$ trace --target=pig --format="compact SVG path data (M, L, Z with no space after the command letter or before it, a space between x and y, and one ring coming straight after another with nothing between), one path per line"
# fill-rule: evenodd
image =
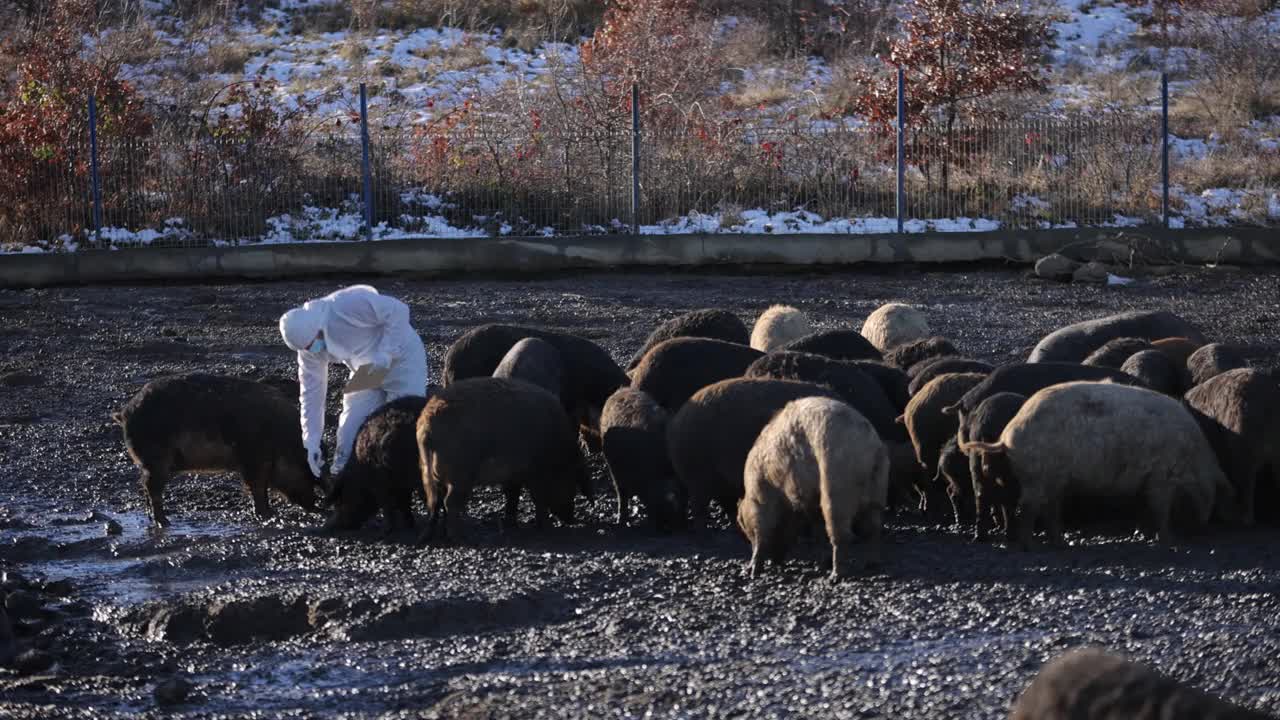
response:
M1193 342L1204 343L1206 339L1201 332L1188 322L1168 311L1137 311L1117 314L1073 324L1055 331L1044 337L1033 349L1028 358L1028 363L1057 362L1068 362L1079 363L1110 340L1123 337L1133 337L1154 340L1171 337L1184 337Z
M356 530L380 510L384 518L386 534L414 527L413 495L423 495L416 436L417 421L428 399L422 396L405 396L387 403L376 410L365 420L358 432L351 458L334 479L323 503L333 509L321 531L326 533Z
M941 337L930 337L907 343L893 348L885 352L885 362L891 366L906 370L926 359L954 356L958 356L959 352L951 342Z
M1189 357L1205 343L1197 342L1185 337L1166 337L1152 342L1154 348L1166 354L1177 368L1186 368Z
M282 493L289 501L311 512L323 512L315 505L321 480L312 475L302 442L297 401L274 386L245 379L202 373L195 373L158 379L149 382L110 418L122 428L126 450L139 470L153 525L164 528L170 524L163 506L164 489L172 475L188 471L237 472L252 496L256 517L265 520L275 515L269 503L268 488Z
M924 360L912 366L910 374L911 380L908 386L908 392L910 396L916 395L922 388L939 375L950 373L974 373L989 374L994 370L994 366L981 361L958 357L944 357Z
M770 378L817 383L831 388L868 419L887 442L905 442L907 438L901 427L895 426L894 419L897 415L892 404L876 381L856 366L815 354L784 350L772 352L757 359L749 365L741 375L748 378Z
M748 346L714 339L685 337L664 341L651 350L633 371L631 386L645 392L669 412L675 413L687 399L700 389L721 380L741 376L748 366L765 354Z
M989 478L983 475L979 456L975 454L967 457L969 483L967 487L961 486L959 495L963 502L973 501L975 524L974 541L979 542L987 538L987 525L993 511L999 511L1002 528L1008 528L1008 517L1016 505L1017 498L1011 495L1012 489L1001 484L1001 478ZM957 432L955 440L959 441L961 435L973 441L986 442L995 442L999 440L1005 427L1015 417L1027 400L1028 396L1007 392L1001 392L988 397L966 418L963 432Z
M896 420L907 429L918 466L923 469L922 477L928 479L917 487L919 510L929 513L929 496L937 493L931 481L937 475L939 455L948 437L956 435L959 421L956 416L943 414L942 408L957 401L967 391L982 381L985 376L979 373L955 373L939 375L912 398L904 412Z
M603 450L617 497L617 525L626 526L629 515L629 500L638 496L654 528L660 531L667 531L683 525L686 520L683 489L675 475L666 446L666 431L670 418L668 412L643 390L625 387L617 390L606 403L601 419L601 429Z
M869 376L879 385L892 406L900 413L905 407L910 398L909 385L910 379L903 370L870 360L846 361L852 366Z
M907 501L925 485L927 480L917 464L905 429L894 422L899 412L878 384L861 369L862 362L844 362L813 354L782 350L770 353L755 361L742 375L749 378L769 378L812 382L829 387L871 422L889 449L891 461L891 504L894 508Z
M1133 385L1142 385L1141 380L1123 371L1100 367L1079 365L1073 362L1041 362L1037 363L1017 363L1001 366L985 377L983 381L971 389L956 403L943 409L944 414L959 414L962 428L964 415L974 409L989 396L998 392L1012 392L1030 397L1038 390L1060 383L1074 381L1110 382ZM960 441L965 440L962 434Z
M761 352L768 352L812 332L812 326L806 315L796 308L785 305L773 305L765 310L757 319L752 330L749 346Z
M1257 479L1268 474L1273 484L1280 481L1280 387L1264 373L1256 369L1242 368L1228 371L1215 376L1191 389L1185 396L1186 404L1204 417L1197 418L1208 424L1207 435L1213 444L1221 467L1234 487L1240 522L1246 526L1254 524L1256 512Z
M1207 522L1218 497L1229 499L1233 493L1198 423L1179 401L1146 388L1110 383L1076 381L1050 386L1031 395L994 444L970 440L959 445L966 454L980 453L981 476L1017 490L1016 545L1030 550L1037 521L1043 521L1050 543L1062 544L1061 510L1069 496L1088 496L1102 503L1119 502L1135 497L1144 500L1150 517L1156 520L1158 541L1169 546L1173 541L1172 524L1174 507L1179 499L1189 500L1198 525Z
M487 324L469 330L451 345L445 354L441 379L442 386L447 387L456 381L467 378L491 376L512 346L524 338L533 337L546 341L556 348L563 364L561 403L572 419L578 423L584 439L593 450L599 446L598 419L607 398L619 387L629 384L629 378L604 349L590 340L566 333L523 326Z
M559 351L550 343L537 337L527 337L520 340L508 350L493 373L493 377L500 377L520 379L539 386L559 397L562 391L564 370Z
M1164 351L1150 349L1133 354L1121 365L1121 370L1141 380L1144 386L1171 396L1180 397L1184 391L1188 375L1185 370L1185 366L1177 366Z
M734 314L724 309L706 308L685 313L664 322L651 332L641 349L635 353L627 366L628 371L632 370L639 364L646 353L661 342L679 337L700 337L722 340L743 345L750 345L749 332L744 323Z
M1151 341L1143 338L1123 337L1110 340L1094 351L1081 364L1092 366L1119 369L1130 356L1138 352L1153 349Z
M832 359L845 361L868 360L878 361L882 360L881 353L859 333L849 330L828 330L811 333L787 343L776 349L822 355Z
M461 517L473 488L483 486L501 486L505 496L503 527L516 527L520 492L527 486L534 502L536 527L543 528L552 513L566 524L573 524L575 490L589 485L582 449L573 425L557 398L542 388L518 379L484 377L457 380L436 392L426 404L417 421L416 434L422 482L429 516L418 542L431 542L442 524L444 536L450 543L461 540Z
M1227 345L1213 343L1201 347L1188 357L1187 364L1188 370L1191 375L1191 383L1193 387L1202 384L1217 375L1230 370L1249 367L1244 355L1237 349Z
M685 488L688 506L695 525L705 525L709 503L714 499L730 519L736 518L736 504L744 493L743 475L746 458L760 432L772 417L791 400L812 396L841 399L836 392L823 385L798 381L752 378L737 378L721 381L702 389L688 400L673 417L667 428L667 445L677 476Z
M1016 699L1009 715L1009 720L1207 720L1269 720L1271 716L1230 703L1172 679L1149 667L1097 648L1081 647L1062 653L1043 666L1032 681Z
M882 513L888 494L889 452L868 420L846 403L829 398L808 397L790 401L762 428L745 461L744 494L737 511L737 524L752 545L750 572L753 579L761 572L766 557L780 564L797 529L809 524L823 526L832 549L830 578L835 582L848 575L852 542L855 529L865 543L865 564L879 564Z
M923 313L911 306L900 303L888 303L878 308L867 317L861 330L861 335L866 338L883 354L896 347L927 338L930 334L930 327Z

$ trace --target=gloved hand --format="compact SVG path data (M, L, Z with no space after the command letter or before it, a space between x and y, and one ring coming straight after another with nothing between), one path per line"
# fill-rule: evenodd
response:
M314 477L318 479L322 478L323 467L323 459L321 451L318 447L314 449L309 449L307 454L309 466Z

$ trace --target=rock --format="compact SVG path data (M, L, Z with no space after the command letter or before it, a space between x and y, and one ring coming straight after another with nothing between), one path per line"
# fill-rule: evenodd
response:
M43 583L42 590L47 593L55 596L64 597L70 595L74 588L73 583L67 578Z
M0 385L11 387L31 387L41 385L44 381L44 377L38 374L24 371L17 371L0 375Z
M5 607L9 615L16 619L22 619L33 618L39 615L42 604L37 596L24 590L15 590L8 595L5 601Z
M104 526L105 536L117 536L122 534L123 530L122 525L113 519L109 519Z
M1034 271L1037 276L1042 278L1063 281L1071 280L1074 272L1081 267L1081 263L1059 254L1055 253L1044 257L1036 262Z
M0 588L9 591L17 589L25 589L31 586L30 582L22 575L11 570L6 570L0 577Z
M32 649L21 654L13 661L13 666L21 675L33 675L49 669L54 663L54 657L44 650Z
M259 640L282 640L307 632L310 628L307 604L303 599L288 605L280 597L270 595L246 600L230 600L217 602L208 608L206 627L209 638L219 645L229 645Z
M166 641L177 644L187 644L203 637L205 633L201 615L196 609L185 606L159 606L145 609L142 613L142 629L145 636L150 640Z
M1110 267L1102 263L1096 262L1091 262L1082 266L1075 270L1072 276L1072 280L1076 282L1099 283L1106 283L1109 275Z
M193 687L191 683L180 677L174 677L157 685L154 691L154 697L157 705L162 706L176 705L186 701Z

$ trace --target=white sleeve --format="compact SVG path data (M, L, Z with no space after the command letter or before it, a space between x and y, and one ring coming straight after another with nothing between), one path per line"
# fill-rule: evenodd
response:
M328 362L308 353L298 352L302 439L304 447L309 451L318 450L321 446L321 439L324 431L328 373Z

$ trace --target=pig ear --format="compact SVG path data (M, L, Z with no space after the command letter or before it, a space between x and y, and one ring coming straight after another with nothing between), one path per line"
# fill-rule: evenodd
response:
M901 414L895 418L895 423L899 425L905 425L906 420L905 419L905 414Z

